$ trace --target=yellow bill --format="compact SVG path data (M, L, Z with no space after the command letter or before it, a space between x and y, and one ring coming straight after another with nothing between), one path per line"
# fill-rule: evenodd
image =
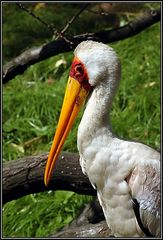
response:
M57 159L68 134L70 131L75 120L82 105L88 94L88 91L83 87L81 83L72 77L69 76L63 103L61 112L58 124L56 131L51 149L48 158L45 169L44 178L44 182L47 187L48 184L53 170L56 164Z

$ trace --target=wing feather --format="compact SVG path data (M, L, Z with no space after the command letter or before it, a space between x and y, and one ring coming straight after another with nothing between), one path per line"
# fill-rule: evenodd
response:
M159 160L158 163L154 165L155 164L148 164L140 165L135 168L127 179L127 181L131 189L132 198L136 200L139 206L139 210L140 218L141 222L144 227L144 228L148 229L152 236L160 237L160 216L161 202L160 197L161 199L160 192L160 181Z

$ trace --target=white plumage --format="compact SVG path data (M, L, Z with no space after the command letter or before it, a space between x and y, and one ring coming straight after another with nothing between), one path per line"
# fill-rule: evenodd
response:
M89 82L94 88L93 92L89 99L82 119L78 131L78 148L80 155L80 162L83 173L89 177L91 183L97 190L98 198L103 209L106 220L114 235L118 237L141 237L145 236L138 224L135 215L132 198L136 198L140 206L140 215L142 223L146 229L147 227L153 236L160 236L160 154L153 149L141 143L129 141L125 141L118 138L112 133L108 118L113 98L115 94L120 78L120 63L118 58L113 49L104 44L91 41L81 42L76 49L75 54L84 64L87 70L89 78ZM129 180L129 175L131 175Z

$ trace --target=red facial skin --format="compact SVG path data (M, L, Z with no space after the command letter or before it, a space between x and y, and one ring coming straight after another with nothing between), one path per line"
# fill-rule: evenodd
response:
M88 79L89 79L88 76L86 69L83 63L76 57L75 56L71 66L70 73L69 75L79 82L83 87L85 90L89 92L92 88L93 87L89 84Z

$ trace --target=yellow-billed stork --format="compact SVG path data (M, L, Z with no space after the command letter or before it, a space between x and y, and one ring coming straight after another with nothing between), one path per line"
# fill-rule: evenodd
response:
M91 41L84 41L77 46L74 52L74 56L67 85L61 113L56 132L49 156L47 161L44 178L45 185L48 185L51 175L57 159L65 140L84 101L88 96L88 102L78 129L77 144L80 156L80 163L83 173L87 175L92 185L97 191L97 195L105 216L108 225L115 237L133 237L160 236L160 153L148 146L138 142L123 140L118 138L112 131L109 122L109 112L111 109L112 102L119 84L121 73L121 65L118 56L112 48L102 43Z

